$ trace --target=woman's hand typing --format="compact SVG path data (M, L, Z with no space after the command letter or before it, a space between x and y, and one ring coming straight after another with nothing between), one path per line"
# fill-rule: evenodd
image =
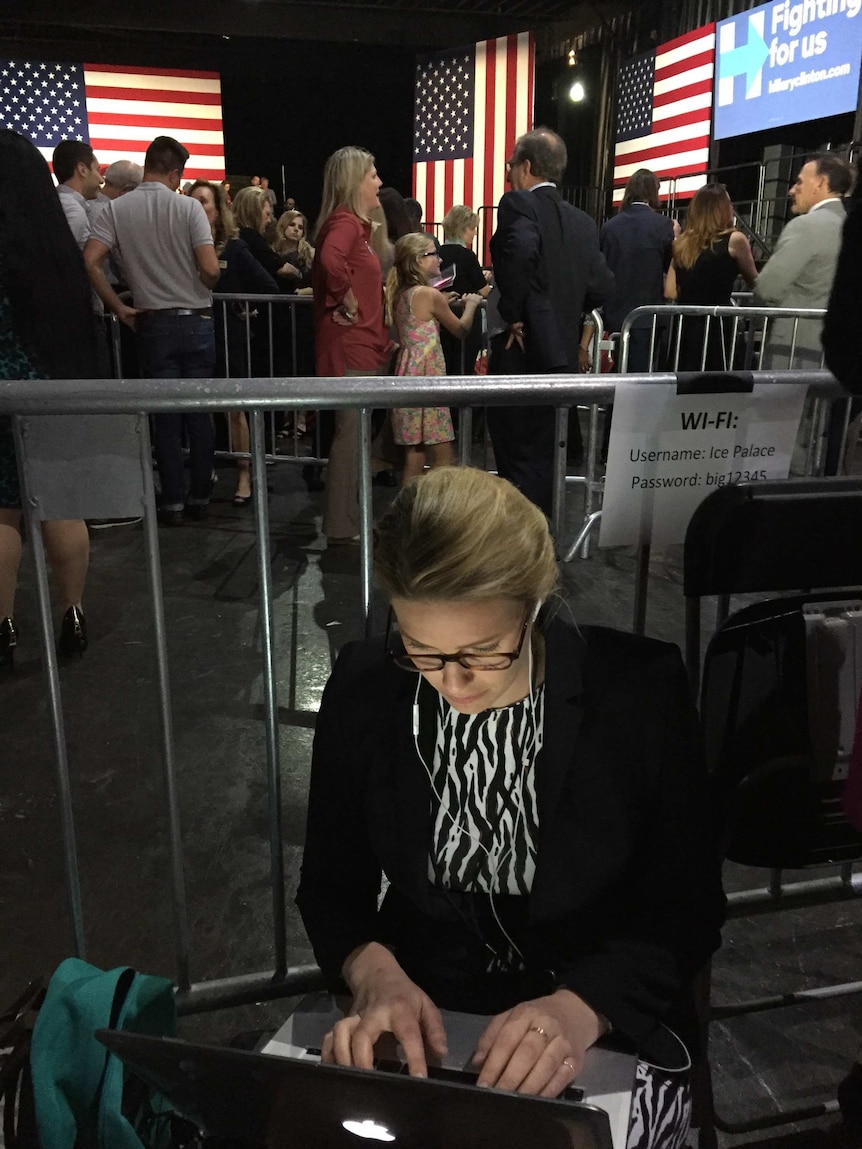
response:
M607 1023L579 997L569 989L560 989L551 995L521 1003L512 1009L493 1018L480 1039L472 1062L481 1067L478 1084L546 1097L556 1097L573 1082L582 1069L586 1051L607 1030Z
M373 1068L373 1047L382 1034L391 1032L404 1049L410 1075L427 1077L426 1049L438 1056L444 1056L448 1046L440 1012L431 1000L405 973L391 952L373 941L353 951L344 964L343 974L353 995L351 1014L340 1021L325 1037L322 1048L322 1061L369 1069Z

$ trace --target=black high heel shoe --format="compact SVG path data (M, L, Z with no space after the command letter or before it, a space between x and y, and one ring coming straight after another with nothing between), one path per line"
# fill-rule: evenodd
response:
M18 633L12 618L7 616L0 623L0 669L7 666L11 672L14 668L13 662Z
M77 654L82 657L88 646L87 630L85 617L81 609L73 605L69 607L62 620L61 630L58 640L58 650L60 654L67 655Z

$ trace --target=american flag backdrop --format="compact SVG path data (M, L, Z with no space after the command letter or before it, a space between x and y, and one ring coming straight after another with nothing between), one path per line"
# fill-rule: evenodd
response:
M691 195L705 183L704 174L708 169L715 52L715 24L708 24L624 63L620 71L617 106L617 126L614 159L614 202L620 201L627 178L641 167L650 168L662 182L662 196L668 195L670 179L676 179L676 195Z
M477 211L484 205L495 205L506 190L505 165L516 137L532 127L534 84L534 42L532 34L524 33L481 42L471 47L420 58L417 63L414 111L413 195L422 204L426 221L440 221L452 205L465 204Z
M167 134L176 137L191 153L184 175L190 179L203 178L221 181L225 176L220 81L218 73L171 69L37 61L22 58L0 60L0 127L12 129L30 138L50 164L53 149L61 139L88 140L102 166L124 158L142 164L146 148L156 135Z

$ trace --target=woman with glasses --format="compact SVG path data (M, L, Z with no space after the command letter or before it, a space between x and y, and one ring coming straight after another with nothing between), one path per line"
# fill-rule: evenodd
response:
M386 322L395 325L399 350L395 375L412 377L447 374L441 342L441 327L459 340L464 340L470 332L481 297L477 293L464 296L464 310L460 317L455 315L446 296L431 286L431 281L439 276L440 258L427 235L412 232L398 239L395 246L394 263L386 281L385 298ZM430 450L432 466L451 465L454 461L452 445L455 437L451 415L448 407L396 408L391 412L394 442L404 447L403 486L422 473Z
M550 606L559 572L543 514L506 481L476 469L439 467L403 489L379 523L375 538L375 573L392 606L392 625L385 639L347 645L341 653L323 697L315 735L306 843L297 901L316 956L332 990L350 990L353 1008L324 1040L323 1060L371 1068L374 1041L389 1031L401 1042L412 1074L426 1075L428 1058L446 1052L442 1008L490 1016L473 1058L479 1084L555 1097L579 1075L588 1048L609 1032L640 1058L629 1147L681 1147L688 1124L688 1072L697 1029L688 994L692 980L718 945L723 909L718 858L707 829L696 716L677 648L652 640L571 623Z

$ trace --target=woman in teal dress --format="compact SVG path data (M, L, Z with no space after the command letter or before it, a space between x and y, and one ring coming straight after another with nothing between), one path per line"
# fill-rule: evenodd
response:
M80 253L69 229L44 159L33 145L18 133L0 130L0 379L91 378L97 375L96 347L89 287ZM14 620L14 602L22 545L21 495L10 416L0 414L0 668L11 667L20 636ZM88 643L82 601L89 556L89 540L84 521L57 520L43 523L43 533L51 569L64 612L58 645L61 653L82 655Z

